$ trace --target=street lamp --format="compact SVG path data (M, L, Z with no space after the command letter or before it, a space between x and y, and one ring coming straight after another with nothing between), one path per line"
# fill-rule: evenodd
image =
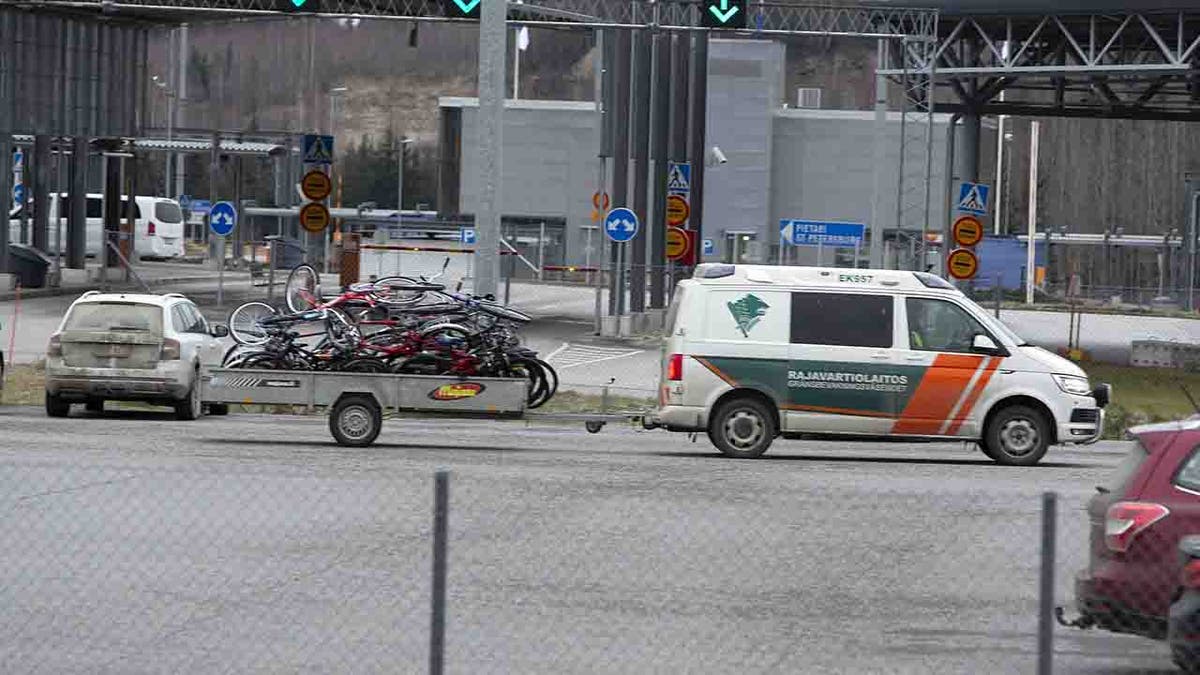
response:
M162 91L167 100L167 142L173 141L173 129L175 117L175 102L176 96L167 83L157 75L153 75L151 78L154 85ZM165 157L164 164L164 197L171 197L171 170L172 162L179 163L181 158L168 152Z
M348 91L348 87L342 86L330 88L328 94L330 103L329 132L330 136L335 136L335 126L336 104L337 96Z
M404 161L405 155L405 146L409 144L413 143L413 139L401 136L397 138L396 145L398 160L397 206L397 216L398 226L402 226L403 192Z

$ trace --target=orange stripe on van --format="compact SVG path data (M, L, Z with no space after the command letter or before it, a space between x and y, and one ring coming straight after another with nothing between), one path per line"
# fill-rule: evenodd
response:
M726 374L707 359L699 356L693 356L694 359L703 365L714 374L730 386L737 387L738 383L736 380Z
M892 414L887 412L831 407L793 404L781 406L784 410L794 411L827 413L854 416L880 418L893 418Z
M953 422L947 430L947 435L954 436L965 421L1000 364L1002 357L995 357L990 360L961 407Z
M972 355L954 355L940 354L929 368L892 429L892 434L905 435L937 435L967 387L984 357Z

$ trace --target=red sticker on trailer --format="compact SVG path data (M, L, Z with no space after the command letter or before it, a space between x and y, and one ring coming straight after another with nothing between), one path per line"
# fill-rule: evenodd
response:
M429 393L429 398L440 401L448 401L465 399L474 397L483 392L485 388L483 384L471 382L460 382L451 384L443 385Z

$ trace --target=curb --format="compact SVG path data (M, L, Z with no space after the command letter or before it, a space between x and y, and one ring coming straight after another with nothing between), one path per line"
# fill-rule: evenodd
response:
M20 294L22 299L31 299L80 294L89 290L96 290L96 285L77 285L65 287L51 288L23 289ZM174 284L191 283L211 280L215 282L217 277L205 276L188 276L186 277L175 277L147 280L146 283L151 289ZM112 291L118 291L141 288L135 282L127 283L110 283ZM17 294L15 290L0 291L0 301L7 301L14 300Z

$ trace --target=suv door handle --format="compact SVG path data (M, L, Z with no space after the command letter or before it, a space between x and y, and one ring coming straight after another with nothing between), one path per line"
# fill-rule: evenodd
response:
M924 361L926 357L922 354L911 354L906 356L906 360L911 361Z
M877 360L889 360L891 357L891 355L886 353L877 353L871 355L871 358Z

